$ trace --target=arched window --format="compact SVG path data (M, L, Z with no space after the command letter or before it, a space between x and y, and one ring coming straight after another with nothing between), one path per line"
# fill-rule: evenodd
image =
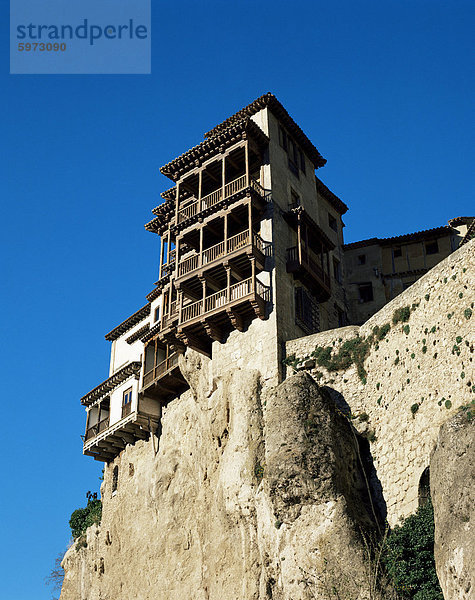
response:
M117 493L118 481L119 470L118 466L115 466L113 470L112 481L112 495L114 495Z
M430 500L430 476L429 467L426 467L421 476L419 483L418 497L419 499L419 506L423 506L427 504Z

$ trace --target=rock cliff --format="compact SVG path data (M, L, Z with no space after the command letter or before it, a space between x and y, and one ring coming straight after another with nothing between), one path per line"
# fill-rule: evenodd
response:
M437 569L446 600L464 600L473 597L473 548L470 525L473 518L473 426L458 415L459 405L470 403L475 395L473 322L474 302L473 269L475 242L470 242L437 266L362 326L329 331L287 343L287 353L297 355L297 373L290 369L286 380L277 386L272 370L277 360L269 360L267 371L249 350L239 359L239 332L225 346L235 354L216 353L212 361L190 350L180 360L180 367L191 388L164 407L160 434L126 447L106 468L101 493L103 504L102 524L87 529L87 548L72 547L64 557L65 578L60 600L325 600L337 591L344 600L378 600L365 545L386 515L392 526L417 508L421 477L429 465L435 515ZM318 347L325 348L326 356L335 356L346 340L363 352L364 360L330 371L309 355ZM246 344L255 345L260 357L265 357L265 341L248 335ZM117 466L119 473L117 493L112 492L112 471Z

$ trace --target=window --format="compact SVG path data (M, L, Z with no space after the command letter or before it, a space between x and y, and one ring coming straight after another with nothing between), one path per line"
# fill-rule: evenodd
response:
M437 240L433 240L435 241L427 242L425 244L426 255L437 254L439 251L438 244Z
M340 261L339 261L335 258L333 258L333 269L334 279L339 283L341 283L342 278L341 277L341 266Z
M364 255L358 255L357 258L357 263L358 265L362 265L366 264L366 255L362 254Z
M132 387L129 388L123 392L122 409L122 418L123 418L131 413L132 397Z
M155 308L154 317L154 322L158 322L160 318L160 306L158 306Z
M373 292L372 283L363 283L358 286L359 301L360 303L364 303L369 302L373 300Z
M336 310L338 319L338 327L343 327L347 325L347 317L345 312L337 306L335 305Z
M319 308L317 303L307 291L304 288L300 287L295 289L295 322L308 334L320 332Z
M118 485L118 481L119 467L116 465L113 470L112 481L112 496L115 496L117 492Z
M305 174L306 170L305 161L305 156L295 142L282 127L279 127L279 142L282 148L287 152L288 158L288 164L289 168L296 177L299 177L299 169Z
M332 215L329 212L328 216L328 220L330 228L336 232L338 231L338 227L336 218Z
M418 498L419 502L419 506L425 506L430 500L430 472L429 467L426 467L421 476L419 483Z
M299 195L292 189L291 188L291 193L290 204L289 208L296 208L300 206L301 204Z
M401 246L396 246L395 248L394 246L393 252L394 258L402 257L402 250Z

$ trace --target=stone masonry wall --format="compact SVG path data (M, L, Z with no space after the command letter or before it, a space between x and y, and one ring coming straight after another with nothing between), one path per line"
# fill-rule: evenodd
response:
M350 414L357 429L368 437L374 462L386 505L388 522L391 526L417 509L420 477L427 466L441 426L463 405L470 403L475 397L474 351L475 335L475 296L474 265L475 245L472 241L451 255L377 313L360 327L353 326L325 332L286 342L287 357L303 360L287 368L287 375L304 366L320 385L327 387L343 411ZM345 342L356 337L367 338L373 335L369 351L360 374L355 363L343 370L330 371L318 364L313 365L312 353L316 347L330 347L334 356ZM408 320L393 323L394 312L407 307ZM372 331L376 327L382 328L387 323L391 328L379 341Z

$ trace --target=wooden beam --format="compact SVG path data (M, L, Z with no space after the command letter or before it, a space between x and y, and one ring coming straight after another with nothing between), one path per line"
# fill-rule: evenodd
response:
M223 338L223 334L222 329L215 324L206 319L205 318L202 322L206 333L212 340L222 342Z
M234 328L241 332L244 330L244 323L242 315L241 315L234 310L232 309L227 309L226 311L231 322Z

